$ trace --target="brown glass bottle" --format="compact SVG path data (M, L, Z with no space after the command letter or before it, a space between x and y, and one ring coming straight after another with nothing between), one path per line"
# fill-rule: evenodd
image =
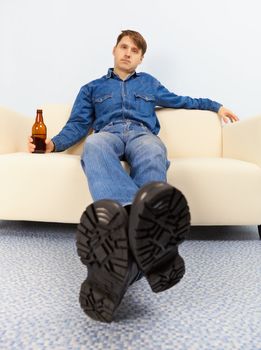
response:
M32 127L32 133L33 143L34 143L36 147L34 151L34 153L45 153L46 149L46 145L45 142L47 134L47 129L45 124L44 123L43 118L43 114L41 109L37 109L36 117L34 125Z

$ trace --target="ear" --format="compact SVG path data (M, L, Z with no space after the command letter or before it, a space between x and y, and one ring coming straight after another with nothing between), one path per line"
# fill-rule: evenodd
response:
M114 46L113 49L112 54L114 55L115 54L116 46Z
M144 56L141 56L140 61L140 63L142 63Z

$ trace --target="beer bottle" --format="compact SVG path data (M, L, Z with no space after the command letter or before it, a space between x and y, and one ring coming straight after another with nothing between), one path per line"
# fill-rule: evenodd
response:
M44 123L43 118L43 114L41 109L37 109L36 117L35 122L32 127L32 133L33 143L34 143L36 147L34 151L34 153L45 153L46 149L46 145L45 142L47 134L47 129L45 124Z

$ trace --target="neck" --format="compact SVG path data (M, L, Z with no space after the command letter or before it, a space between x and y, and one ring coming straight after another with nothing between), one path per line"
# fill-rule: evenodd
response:
M133 72L128 72L120 70L114 67L113 72L114 70L114 73L118 75L122 80L126 80L129 75L133 74L134 70Z

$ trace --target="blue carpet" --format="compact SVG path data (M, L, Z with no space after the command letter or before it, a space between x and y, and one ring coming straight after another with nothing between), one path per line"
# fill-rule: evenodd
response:
M75 226L45 223L15 222L0 221L0 350L34 349L131 350L152 349L177 350L181 349L202 350L224 349L261 350L261 246L256 227L225 227L215 228L198 227L192 228L190 236L180 247L180 251L186 262L186 274L180 283L168 291L158 294L153 294L144 278L129 288L112 324L103 324L89 319L80 308L78 300L80 285L86 277L86 269L81 263L76 253L75 240Z

